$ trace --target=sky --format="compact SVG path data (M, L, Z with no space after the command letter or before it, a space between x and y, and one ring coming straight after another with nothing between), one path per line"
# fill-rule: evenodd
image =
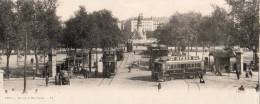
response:
M89 12L97 11L99 10L106 9L112 11L113 16L119 19L120 20L124 20L131 17L135 17L139 15L138 14L142 13L145 17L152 17L150 16L159 17L168 17L172 15L177 12L182 13L190 12L190 11L203 13L201 14L205 15L209 15L213 10L212 5L217 5L221 7L228 8L228 6L225 2L225 0L58 0L58 2L57 15L60 16L61 20L64 21L68 20L69 18L73 16L75 12L79 9L79 6L85 6L86 10Z

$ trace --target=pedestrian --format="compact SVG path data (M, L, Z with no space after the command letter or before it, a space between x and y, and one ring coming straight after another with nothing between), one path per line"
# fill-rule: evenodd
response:
M32 57L31 59L31 64L35 63L34 62L34 59Z
M240 77L240 73L237 68L236 64L234 64L234 67L233 67L236 72L237 78L239 81Z
M249 71L246 71L245 77L248 78L249 78Z
M240 91L244 91L245 89L243 85L242 85L237 89Z
M128 73L132 72L131 71L131 66L128 66L128 71L129 69Z
M253 61L251 61L249 67L249 75L252 79L253 74L252 71L254 67Z
M240 74L238 70L236 70L237 79L239 80L240 78Z
M95 76L97 79L98 75L98 70L96 68L95 72Z
M257 90L255 91L259 91L259 84L257 84L255 89Z
M161 88L162 87L160 81L158 84L158 93Z
M203 76L200 72L199 76L200 80L200 84L201 83L205 84L205 79L204 81Z
M248 70L250 71L248 72L251 78L252 78L253 72L252 74L252 70Z

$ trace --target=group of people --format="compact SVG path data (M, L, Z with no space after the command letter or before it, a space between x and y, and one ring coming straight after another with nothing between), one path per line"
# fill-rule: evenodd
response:
M249 67L245 62L244 67L244 69L243 69L245 72L245 77L248 78L252 78L253 74L252 70L254 70L255 66L252 60L249 65ZM240 79L241 74L242 74L240 69L238 68L236 62L234 65L233 63L233 68L232 68L236 75L238 80ZM214 71L216 75L221 76L222 74L220 70L217 70L215 64L213 64L212 67L212 71ZM226 73L227 71L229 74L230 71L229 66L225 66Z
M244 64L245 76L247 78L252 78L253 74L252 70L256 67L255 66L253 62L252 60L249 65L248 67L247 64ZM238 69L236 64L234 64L233 67L234 71L235 70L238 81L240 79L241 71Z

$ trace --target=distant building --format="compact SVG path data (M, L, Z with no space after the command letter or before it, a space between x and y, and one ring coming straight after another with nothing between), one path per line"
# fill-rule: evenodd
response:
M119 29L122 30L123 30L123 26L121 21L118 21L117 24Z
M144 18L143 16L141 23L141 27L144 32L153 31L155 31L158 27L159 26L167 23L170 20L166 17L154 17ZM133 17L135 18L131 18L125 21L124 24L124 29L128 31L133 32L137 31L138 23L138 17Z

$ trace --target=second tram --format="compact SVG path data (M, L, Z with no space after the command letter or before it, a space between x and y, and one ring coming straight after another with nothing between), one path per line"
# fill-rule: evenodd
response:
M171 57L162 57L157 59L153 62L154 66L152 70L152 79L158 81L164 81L173 79L178 78L195 78L201 75L205 74L204 63L203 61L198 58L200 57L194 56L173 56Z

